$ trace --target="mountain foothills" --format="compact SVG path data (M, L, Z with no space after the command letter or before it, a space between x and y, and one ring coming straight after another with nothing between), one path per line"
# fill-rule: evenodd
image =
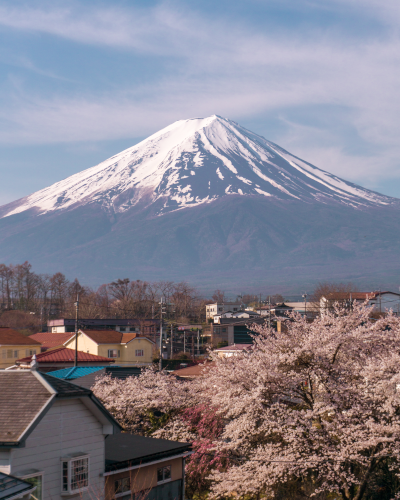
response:
M279 283L284 290L299 290L325 279L351 280L362 287L398 286L400 229L400 200L381 195L341 179L298 158L273 143L229 120L215 116L178 121L130 148L95 166L12 203L0 207L0 262L31 262L38 272L52 272L61 270L71 277L76 277L96 286L116 278L187 280L205 289L224 286L225 290L258 286L262 288Z

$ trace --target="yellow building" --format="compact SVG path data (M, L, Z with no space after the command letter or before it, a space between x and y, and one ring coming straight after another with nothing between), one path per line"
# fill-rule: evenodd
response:
M16 330L6 327L0 327L0 370L14 365L16 360L22 358L36 354L41 353L41 344L37 341L21 334Z
M127 366L143 366L152 364L153 355L154 342L146 337L137 335L136 333L124 333L112 330L92 330L87 329L78 331L78 350L92 354L115 359L116 365ZM64 346L71 349L75 349L75 336L63 344Z

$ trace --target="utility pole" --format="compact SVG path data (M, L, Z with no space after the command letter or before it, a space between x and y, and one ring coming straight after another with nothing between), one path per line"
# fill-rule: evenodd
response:
M77 292L77 299L75 303L76 312L75 323L75 353L74 366L77 367L78 353L78 324L79 304L79 292Z
M171 322L171 352L170 359L173 359L173 325Z
M305 309L305 316L307 320L307 293L305 292L302 296L303 299L304 297Z
M271 328L271 297L269 294L268 300L269 308L269 312L268 327Z
M199 357L200 353L200 349L199 342L200 341L199 328L197 331L197 354Z
M161 297L160 306L160 355L159 366L159 370L162 371L162 351L163 333L162 329L163 325L163 314L165 314L165 310L163 306L163 297Z
M185 329L183 335L184 340L183 345L184 343L184 347L183 351L185 354L186 350L186 340Z

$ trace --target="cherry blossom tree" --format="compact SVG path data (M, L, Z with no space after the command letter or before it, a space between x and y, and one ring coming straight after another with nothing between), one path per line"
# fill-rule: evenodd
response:
M176 416L180 415L183 411L197 403L197 397L194 386L184 381L179 381L165 371L157 371L150 368L145 370L137 377L129 377L123 380L106 376L97 379L92 389L95 394L126 430L144 435L150 435L166 427L171 436L184 438L187 428L174 420Z
M203 382L203 391L209 395L210 404L225 419L223 429L214 442L213 452L230 459L227 468L213 470L210 478L213 482L212 497L258 498L262 496L272 497L287 485L296 484L297 495L289 498L314 497L321 498L330 493L337 493L332 497L347 500L364 500L369 497L383 467L395 479L399 471L400 443L400 320L391 314L377 321L372 321L368 307L355 305L351 311L338 308L311 322L294 315L286 333L279 333L262 326L255 326L254 349L228 359L215 358L215 364Z

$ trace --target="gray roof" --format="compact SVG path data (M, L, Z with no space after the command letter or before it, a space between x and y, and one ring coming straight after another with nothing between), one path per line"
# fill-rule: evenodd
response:
M0 472L0 500L5 500L9 499L20 498L35 489L33 485L27 482L13 476L7 475Z
M0 372L0 387L2 388L0 392L0 443L17 443L26 429L32 422L38 414L51 399L52 394L39 379L33 375L31 371L4 370Z
M77 398L88 397L102 414L116 427L120 429L120 426L111 415L95 397L90 390L60 379L55 378L48 374L29 370L0 370L0 447L14 447L19 446L34 428L51 406L53 399Z
M120 434L109 435L105 441L105 455L106 471L115 470L135 465L171 457L185 452L191 449L190 443L184 443L162 439L158 439L127 433L118 433Z

